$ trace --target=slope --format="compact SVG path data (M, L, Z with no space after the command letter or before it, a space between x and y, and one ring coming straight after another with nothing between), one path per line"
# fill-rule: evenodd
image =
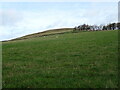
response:
M46 37L42 37L30 38L28 39L9 42L3 42L3 88L117 88L118 86L118 58L117 60L118 54L118 30L113 30L115 31L104 31L88 32L70 33L51 35Z

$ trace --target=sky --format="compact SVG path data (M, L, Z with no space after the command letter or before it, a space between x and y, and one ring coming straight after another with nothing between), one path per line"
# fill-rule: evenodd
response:
M118 20L118 3L116 2L0 2L0 41L4 40L8 40L12 39L26 35L38 32L40 32L51 29L60 28L72 28L74 27L86 23L84 24L97 25L106 24L119 21Z

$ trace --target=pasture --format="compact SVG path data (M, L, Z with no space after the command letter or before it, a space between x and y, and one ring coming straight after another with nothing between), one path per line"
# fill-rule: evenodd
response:
M58 34L47 36L31 38L21 40L17 40L5 42L2 43L3 67L3 78L2 80L3 88L117 88L118 86L118 30L113 30L109 31L99 31L87 32L89 31L84 32L74 33L70 32L62 34Z

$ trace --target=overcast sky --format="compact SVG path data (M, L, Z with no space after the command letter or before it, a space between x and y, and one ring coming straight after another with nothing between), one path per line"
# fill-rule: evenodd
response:
M88 24L92 25L96 24L96 25L112 23L113 22L117 22L118 20L118 3L116 2L8 2L2 3L1 1L0 6L0 20L1 18L2 22L0 22L0 41L3 40L13 39L14 38L29 34L39 32L50 29L59 28L64 28L77 26L81 24Z

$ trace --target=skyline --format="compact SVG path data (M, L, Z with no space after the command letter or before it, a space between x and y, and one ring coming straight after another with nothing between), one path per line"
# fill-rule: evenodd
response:
M0 8L0 17L2 17L2 21L0 24L0 41L3 40L7 40L23 36L29 34L39 32L46 30L58 28L67 28L77 26L81 24L88 24L92 25L96 24L96 25L112 23L113 22L117 22L118 20L118 3L116 2L7 2L3 3L4 2L0 3L2 5Z

